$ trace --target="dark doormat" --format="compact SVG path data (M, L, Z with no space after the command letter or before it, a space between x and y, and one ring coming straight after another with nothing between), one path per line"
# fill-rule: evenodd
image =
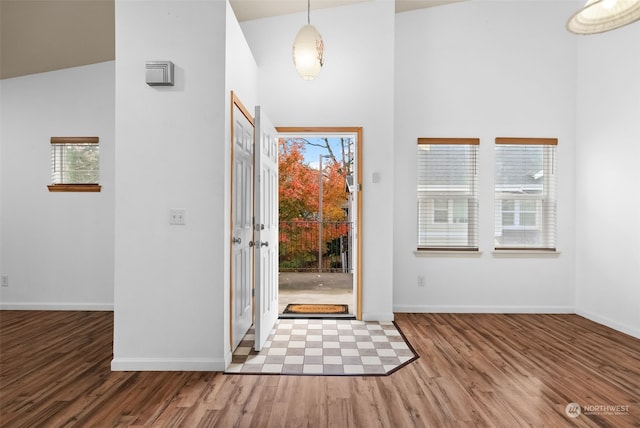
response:
M344 304L288 304L282 314L311 315L344 315L348 314L348 305Z

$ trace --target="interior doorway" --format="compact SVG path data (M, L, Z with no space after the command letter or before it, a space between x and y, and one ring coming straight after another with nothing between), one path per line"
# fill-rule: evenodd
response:
M236 349L252 324L255 328L254 347L257 352L263 347L278 317L278 141L277 132L260 106L255 107L253 116L232 91L231 96L231 156L230 257L230 344L232 350Z
M338 315L361 319L362 310L361 263L361 194L360 189L362 164L361 159L362 129L358 127L285 128L281 126L278 130L279 140L279 311L281 317L296 316L288 313L290 305L298 304L345 305L347 313Z

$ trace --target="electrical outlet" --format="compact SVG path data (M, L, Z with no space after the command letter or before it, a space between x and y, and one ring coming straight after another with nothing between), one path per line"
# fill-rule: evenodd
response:
M169 224L172 225L185 225L186 223L186 215L185 210L177 209L171 209L170 211L170 215Z
M1 278L1 286L4 287L8 287L9 285L9 279L8 275L2 275Z
M417 281L417 285L420 287L424 287L426 284L426 280L424 275L419 275Z

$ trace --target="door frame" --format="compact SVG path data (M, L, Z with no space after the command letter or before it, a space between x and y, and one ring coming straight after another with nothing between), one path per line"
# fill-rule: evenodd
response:
M233 195L234 159L234 141L235 135L234 130L235 126L234 119L234 111L236 106L254 128L254 145L255 143L255 125L254 118L248 110L233 91L231 91L230 114L230 139L231 143L230 156L230 193L229 226L230 236L233 235ZM230 348L233 353L233 322L234 318L233 313L233 295L234 291L233 272L233 248L232 240L229 238L229 265L230 269L229 284L229 338ZM253 267L252 269L251 287L253 291L254 284L253 275ZM254 296L252 298L252 313L256 312L253 309L255 307Z
M357 139L356 144L356 204L357 210L356 223L356 234L357 238L356 245L357 252L356 269L357 274L356 277L355 295L356 303L356 320L362 320L362 252L363 245L362 222L363 215L362 204L362 143L363 127L275 127L279 133L297 134L355 134Z

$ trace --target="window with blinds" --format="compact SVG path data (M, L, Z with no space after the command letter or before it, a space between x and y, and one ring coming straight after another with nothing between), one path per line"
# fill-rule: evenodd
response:
M51 180L52 184L48 186L50 191L99 191L99 137L51 137Z
M461 250L478 251L478 210L477 163L479 139L467 138L419 138L417 150L417 180L418 250Z
M557 139L545 138L496 138L495 153L495 250L537 249L554 251L556 246L556 155Z

